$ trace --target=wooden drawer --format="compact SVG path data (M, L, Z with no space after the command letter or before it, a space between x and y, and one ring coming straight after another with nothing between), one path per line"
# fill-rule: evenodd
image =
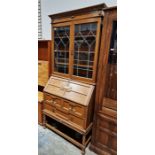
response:
M63 100L62 103L62 109L67 112L69 112L71 109L72 108L69 102L65 100Z
M62 100L56 97L51 95L45 94L44 97L44 102L50 104L59 108L61 108L62 104L61 101Z
M62 109L65 111L77 116L81 118L84 118L85 112L85 107L81 106L78 104L71 102L70 102L66 100L61 101L63 102L62 105Z
M68 114L61 111L57 109L56 111L56 115L62 119L67 120L68 122L69 118L69 115Z
M70 115L70 121L83 128L84 128L84 120L72 115Z
M46 94L44 92L44 101L48 100L46 101L51 100L54 98L52 95Z
M57 107L55 108L62 108L62 103L61 99L57 98L52 99L54 100L53 104Z
M72 108L71 112L75 115L79 117L84 118L85 114L85 107L80 106L77 104L73 104L72 102Z
M55 113L55 107L54 107L51 105L47 103L44 103L44 109L48 110Z

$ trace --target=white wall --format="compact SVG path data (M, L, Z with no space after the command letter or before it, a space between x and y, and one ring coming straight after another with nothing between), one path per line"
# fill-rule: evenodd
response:
M50 22L51 22L49 17L48 16L48 15L57 13L61 12L68 11L85 7L93 5L102 3L106 3L107 6L116 6L117 4L117 0L41 0L41 5L42 21L42 33L43 39L51 39L51 29Z

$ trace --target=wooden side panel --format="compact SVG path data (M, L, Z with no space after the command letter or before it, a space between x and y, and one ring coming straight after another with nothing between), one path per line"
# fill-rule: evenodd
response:
M40 102L38 102L38 123L42 125L43 121L42 112L42 103Z
M38 85L43 86L45 86L48 80L48 67L49 63L50 62L46 61L39 60L38 63Z
M91 144L90 148L95 152L98 154L103 155L116 155L117 153L117 61L110 61L110 60L114 60L109 58L109 54L110 55L112 51L116 52L116 60L117 60L117 49L115 48L111 48L112 46L111 42L115 43L111 39L111 37L113 33L112 29L114 24L116 23L117 24L117 8L112 8L110 9L105 11L105 14L103 24L103 29L102 34L100 51L97 78L96 92L95 103L95 113L93 125L93 131ZM116 46L114 47L117 47L117 40L116 41ZM115 28L117 28L117 25L116 26Z
M43 93L42 92L38 92L38 122L41 126L43 123L43 115L42 117L43 113L42 115L43 105Z
M112 99L116 101L117 99L117 64L107 64L106 71L106 76L105 80L106 78L105 84L106 82L105 87L105 97Z
M48 42L46 41L38 41L38 60L43 60L48 61Z
M95 109L94 111L95 101L95 95L94 97L95 92L96 91L94 91L91 97L90 103L89 104L87 108L87 122L86 126L90 126L88 125L93 121L94 113Z
M49 60L48 56L49 58L49 49L51 48L50 45L51 44L49 40L45 41L47 40L40 41L42 40L38 41L38 60L50 61Z
M95 143L93 143L93 150L97 150L96 152L102 155L103 153L103 155L107 153L107 154L111 155L115 155L117 154L116 150L117 152L117 127L116 120L114 119L110 119L106 116L100 115L102 116L98 116L96 127L95 138L94 136Z
M45 61L49 62L48 63L48 74L47 72L48 78L50 76L52 71L50 70L52 70L51 65L52 60L51 62L52 58L51 60L51 55L52 41L50 40L38 40L38 60Z
M117 110L117 101L109 98L104 98L103 101L103 106L114 110Z

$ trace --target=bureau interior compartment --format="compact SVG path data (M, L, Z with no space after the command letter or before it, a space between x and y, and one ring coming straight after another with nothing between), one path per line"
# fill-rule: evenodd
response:
M47 124L51 125L51 126L60 131L66 135L70 137L80 143L82 143L82 134L81 134L70 128L66 126L51 118L47 116L46 115L46 120Z

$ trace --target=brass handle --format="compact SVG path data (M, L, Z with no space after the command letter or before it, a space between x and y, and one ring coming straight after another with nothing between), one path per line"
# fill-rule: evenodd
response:
M52 104L54 101L52 100L46 100L45 102Z
M53 104L56 104L56 101L53 101Z

